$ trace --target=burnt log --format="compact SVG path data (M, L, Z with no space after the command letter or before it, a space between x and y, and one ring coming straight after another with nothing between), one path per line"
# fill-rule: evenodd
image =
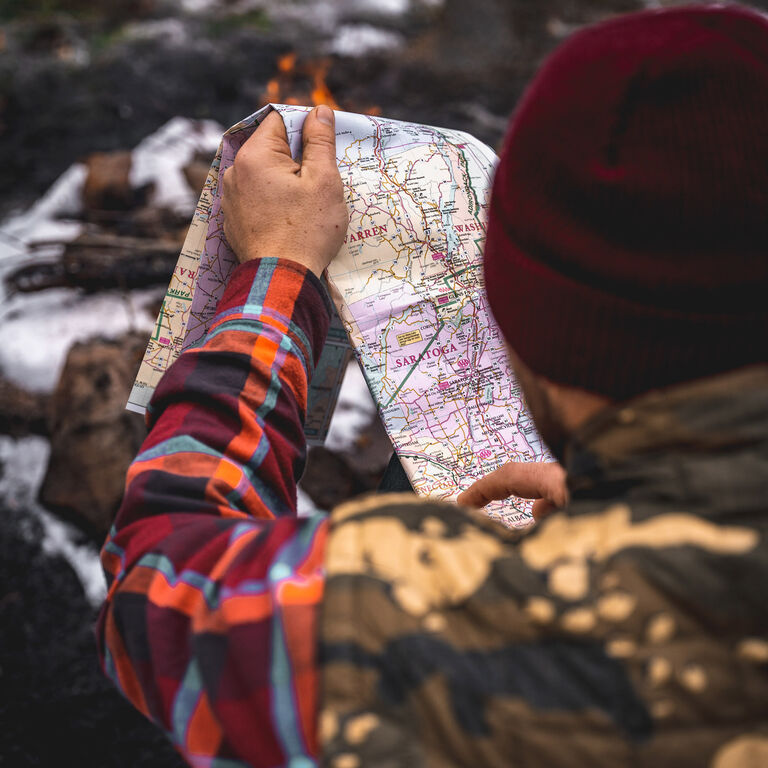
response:
M29 264L11 273L6 279L9 290L24 293L59 287L83 288L87 290L128 289L167 284L179 255L180 243L176 240L157 239L151 240L107 234L86 234L65 245L63 256L56 261ZM56 243L36 243L38 247L48 247Z
M64 273L69 285L95 290L111 287L127 289L167 283L177 261L181 244L172 240L150 240L102 234L83 237L68 245L62 258Z

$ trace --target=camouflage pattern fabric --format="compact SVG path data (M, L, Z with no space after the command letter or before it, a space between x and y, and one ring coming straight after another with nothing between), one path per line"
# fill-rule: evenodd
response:
M601 415L574 437L566 458L573 504L522 535L505 530L477 513L404 495L370 498L343 506L333 512L326 556L327 577L321 618L321 705L319 731L326 766L333 768L600 766L755 768L768 766L768 440L768 366L761 366L646 396Z

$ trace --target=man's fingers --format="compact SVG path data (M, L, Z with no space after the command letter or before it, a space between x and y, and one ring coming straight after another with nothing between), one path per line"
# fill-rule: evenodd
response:
M280 114L275 109L266 116L260 125L256 134L265 142L269 142L269 147L286 155L291 156L290 148L287 135L285 124Z
M311 111L306 118L303 126L302 137L303 143L302 166L302 173L307 172L312 173L316 172L325 173L332 169L337 172L336 153L335 120L333 110L322 104Z
M507 498L512 495L519 495L523 498L536 498L540 497L538 486L530 482L531 469L527 469L535 465L521 464L507 464L477 481L468 489L458 496L457 501L460 504L480 508L494 500L499 500Z
M477 481L468 489L458 496L457 500L459 504L475 507L482 507L494 500L499 500L514 496L530 499L546 499L556 506L564 506L567 501L567 491L565 483L565 472L558 463L529 463L511 462Z
M298 165L292 159L285 126L283 119L277 111L271 111L238 152L235 161L235 165L249 158L256 159L259 165L270 164L269 157L278 160L280 165L287 160L298 170Z
M492 500L498 498L506 498L505 489L500 492L505 495L499 496L495 495L496 491L495 480L489 475L477 481L465 491L459 494L456 500L459 505L475 508L482 508Z
M531 510L532 515L535 521L537 522L550 514L558 508L548 500L543 498L541 498L534 500Z

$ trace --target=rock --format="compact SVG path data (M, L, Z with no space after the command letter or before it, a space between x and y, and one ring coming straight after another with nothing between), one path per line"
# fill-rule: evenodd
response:
M130 177L132 158L130 151L116 151L112 152L95 152L86 159L87 175L83 190L83 202L86 209L99 211L110 210L129 210L137 205L137 191L132 188Z
M189 187L198 195L200 194L207 178L213 157L203 157L196 155L190 163L183 167L182 171Z
M25 390L4 378L0 377L0 434L5 434L17 438L32 434L43 435L48 435L48 416L50 404L50 396L44 394L32 393Z
M328 510L360 494L376 490L392 454L392 445L379 418L375 417L368 426L358 436L352 449L347 452L334 452L323 446L310 447L305 471L300 482L301 488L307 493L318 508Z
M100 542L108 531L122 498L126 471L146 435L142 416L125 410L125 404L146 345L146 335L133 333L114 341L96 339L74 345L68 356L58 385L52 399L51 454L39 497L42 504L73 522Z
M301 487L310 497L315 505L320 509L329 510L341 503L369 489L360 475L352 469L342 456L329 450L323 446L318 446L310 448L304 473L301 479Z

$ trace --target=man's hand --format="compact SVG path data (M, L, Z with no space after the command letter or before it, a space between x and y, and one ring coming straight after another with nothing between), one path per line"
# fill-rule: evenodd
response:
M348 223L348 212L344 201L343 186L336 162L334 118L332 110L326 106L319 106L307 115L303 128L303 153L301 165L292 159L283 120L277 112L271 112L238 152L233 165L224 175L223 188L224 233L240 262L263 257L281 257L301 263L320 276L341 247Z
M510 462L477 481L457 497L457 503L476 508L484 506L491 501L505 499L512 496L535 500L533 507L533 515L537 520L554 509L565 506L568 501L565 472L558 462L532 463Z

